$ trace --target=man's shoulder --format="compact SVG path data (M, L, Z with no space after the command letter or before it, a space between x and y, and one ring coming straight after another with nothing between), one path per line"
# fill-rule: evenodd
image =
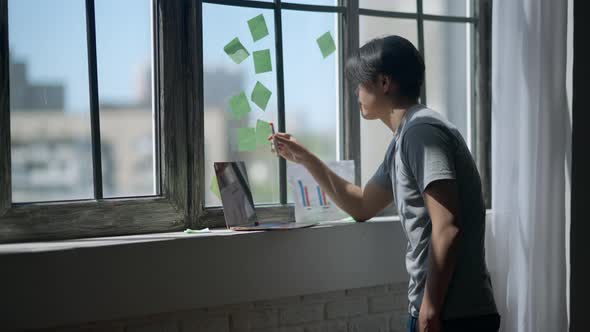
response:
M406 131L417 126L431 125L448 127L452 127L452 124L448 121L444 115L436 111L426 107L423 107L413 113L411 117L408 119L405 130Z

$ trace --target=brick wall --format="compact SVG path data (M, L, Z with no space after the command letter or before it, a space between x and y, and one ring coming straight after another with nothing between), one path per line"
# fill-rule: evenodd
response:
M109 331L122 332L233 332L255 331L260 332L274 331L283 332L343 332L347 331L362 332L381 332L405 331L407 316L407 283L397 283L366 288L354 289L253 302L201 309L128 318L110 322L96 322L75 326L64 327L51 330L62 332L84 331L89 332Z

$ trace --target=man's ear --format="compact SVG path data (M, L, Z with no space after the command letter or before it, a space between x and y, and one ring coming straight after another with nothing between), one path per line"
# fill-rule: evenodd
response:
M397 83L392 80L390 76L384 75L380 75L380 80L382 91L385 94L395 94L398 88Z

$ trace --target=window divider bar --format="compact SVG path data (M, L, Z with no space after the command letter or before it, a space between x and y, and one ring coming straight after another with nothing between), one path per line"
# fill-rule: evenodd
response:
M423 20L434 21L452 22L463 23L477 23L477 17L464 17L460 16L444 15L424 14L417 10L417 13L409 12L404 12L388 11L372 9L359 8L359 14L365 16L384 17L389 18L412 19L417 19L422 15Z
M452 16L438 15L426 14L422 14L422 16L423 20L434 21L450 22L461 23L476 23L478 18L474 17L468 17Z
M12 200L11 173L11 159L10 102L10 93L9 88L10 84L9 75L9 39L8 24L8 0L0 0L0 217L11 207Z
M342 142L341 151L343 159L355 160L355 183L361 186L361 147L360 118L357 98L355 92L356 87L350 85L345 76L345 71L346 59L358 51L360 42L359 31L359 0L340 0L347 2L346 11L342 21L341 34L341 39L342 51L340 52L342 59L340 65L342 86L343 106L341 117L342 127L340 141Z
M94 199L103 199L103 186L102 175L101 152L100 129L99 101L98 90L97 63L96 38L95 12L94 0L86 0L86 20L88 64L89 87L90 107L91 129L92 159L93 169Z
M275 3L263 2L248 0L202 0L202 3L206 3L222 5L241 7L255 8L266 9L275 9Z
M477 111L474 115L474 121L475 133L474 137L475 157L483 184L485 204L487 208L491 208L491 202L492 184L491 179L492 175L491 168L491 95L492 91L491 84L491 40L492 36L491 27L492 1L488 0L476 1L474 9L478 18L478 22L475 27L477 36L474 48L476 53L476 60L474 80L476 87Z
M424 23L423 4L423 0L417 0L417 22L418 44L419 52L421 53L425 63L426 61L425 48L424 35ZM422 104L427 105L426 88L426 77L424 77L424 81L422 87L420 99Z
M282 9L289 10L305 11L320 12L340 13L344 13L346 9L345 7L340 5L336 6L322 5L311 5L305 4L291 3L285 2L287 3L281 3Z
M162 150L161 146L162 142L161 135L162 133L160 107L160 83L159 76L160 70L159 51L159 32L158 25L159 19L158 0L152 0L152 15L151 19L152 27L152 43L153 47L152 54L152 83L153 81L152 92L153 96L152 99L154 130L153 134L154 136L155 180L155 191L156 195L161 195L162 191Z
M385 17L390 18L415 19L419 18L417 13L389 11L362 8L358 8L358 13L361 15L368 16Z
M203 38L203 4L199 0L196 4L196 15L195 19L196 23L196 43L197 61L194 63L198 77L195 81L198 86L196 90L197 94L198 113L196 117L197 128L197 132L192 138L199 142L205 142L205 116L204 93L204 61ZM196 208L191 212L196 216L195 221L202 214L205 206L205 163L200 160L205 160L205 149L204 144L198 144L194 147L198 152L198 159L193 161L196 168L195 180L192 181L196 188L192 189L195 195L197 204Z
M284 78L283 55L282 15L282 7L281 0L274 0L274 13L275 35L275 54L276 66L277 88L278 132L285 132L286 128L285 119ZM279 158L279 181L280 203L284 206L287 202L287 177L286 160L283 158Z

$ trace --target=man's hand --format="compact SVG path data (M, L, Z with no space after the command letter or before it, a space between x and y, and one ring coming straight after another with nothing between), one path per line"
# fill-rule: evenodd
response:
M278 133L271 136L267 140L275 140L278 151L274 151L274 143L272 148L273 152L278 153L280 156L289 161L302 164L311 159L313 156L310 151L306 149L303 145L299 144L292 135L284 133Z
M440 315L433 306L428 303L428 301L423 301L421 306L420 311L418 322L418 332L441 332L441 320Z

